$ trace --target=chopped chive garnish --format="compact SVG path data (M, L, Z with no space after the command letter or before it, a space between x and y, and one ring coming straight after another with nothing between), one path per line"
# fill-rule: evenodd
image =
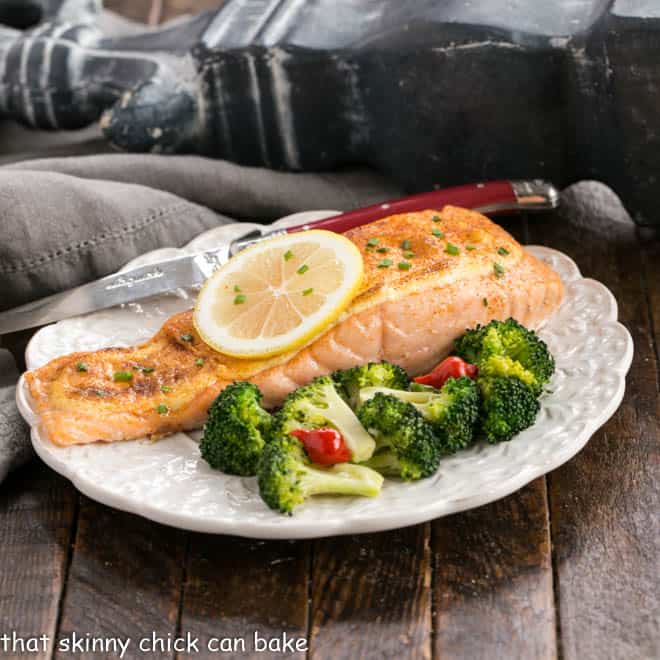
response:
M407 259L409 259L415 257L415 253L413 251L409 250L405 250L403 253L403 256Z
M133 373L126 371L116 371L113 376L113 380L116 382L130 382L133 378Z
M443 219L438 215L435 215L431 218L433 222L439 222Z
M166 385L162 385L160 389L162 393L167 393L171 391L171 386Z
M106 393L104 390L100 390L96 389L98 390L94 390L94 392L97 396L102 397L104 397Z
M145 374L149 374L154 372L156 368L150 367L145 367L138 365L136 365L132 368L135 370L140 371Z
M483 298L482 301L484 307L487 307L488 305L488 300L487 298Z
M180 337L183 342L191 343L193 341L193 337L192 334L186 333L184 334L182 334L181 337Z
M452 255L452 256L456 256L460 254L460 249L456 246L450 243L447 243L445 250L446 253Z
M390 259L382 259L377 265L378 268L387 268L391 266L392 264L392 260Z
M169 412L169 408L167 405L163 404L159 404L156 409L157 413L162 415L167 413Z
M445 234L439 230L435 229L431 232L435 237L440 238L444 238Z
M302 291L302 295L305 296L311 295L313 293L314 289L312 288L307 288Z
M476 249L476 247L472 245L466 245L465 248L468 251L472 251Z
M82 362L77 362L76 365L76 370L79 372L86 372L88 371L88 367L86 363Z
M369 247L374 247L378 246L379 242L379 239L375 238L372 238L368 239L366 244L368 248Z
M235 285L233 289L235 291L233 292L240 293L241 291L241 289L239 285Z
M237 305L245 303L247 298L245 294L239 294L235 296L233 303L235 305Z
M497 278L501 278L504 275L505 271L504 267L500 264L498 262L494 262L493 266L495 274Z
M200 367L204 365L204 359L200 357L201 358L197 358L195 362L196 366Z
M376 249L376 252L381 253L385 253L389 252L389 248L385 247L380 247Z
M401 243L401 249L404 250L410 250L411 248L411 241L407 239Z
M283 256L285 261L288 261L294 257L294 255L292 251L291 250L287 250L284 254Z
M404 261L398 263L398 269L401 270L408 270L411 268L412 264L409 262Z
M507 256L511 253L506 249L507 248L502 247L498 248L497 253L502 256Z
M309 266L306 264L304 264L298 268L296 272L301 275L308 271L309 270Z

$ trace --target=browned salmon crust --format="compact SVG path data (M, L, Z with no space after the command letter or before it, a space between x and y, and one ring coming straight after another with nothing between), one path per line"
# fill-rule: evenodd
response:
M552 269L528 253L500 227L478 213L450 206L441 210L391 216L353 230L346 234L361 250L365 265L364 288L337 323L302 349L266 360L244 360L219 354L204 343L194 329L191 310L171 317L153 338L138 347L114 348L62 356L25 376L46 435L57 445L123 440L161 435L202 426L210 403L225 386L235 380L251 380L263 390L266 406L276 406L288 392L317 376L362 363L384 359L402 365L412 376L429 370L450 351L453 341L469 326L511 316L528 327L536 327L556 310L564 296L561 281ZM386 255L366 247L370 238L377 238L381 247L390 248ZM134 374L130 382L115 382L113 375L120 370ZM385 255L393 262L390 268L377 267ZM397 267L401 260L413 264L408 271ZM402 253L409 248L415 256L406 258ZM81 372L77 365L82 362L87 370Z

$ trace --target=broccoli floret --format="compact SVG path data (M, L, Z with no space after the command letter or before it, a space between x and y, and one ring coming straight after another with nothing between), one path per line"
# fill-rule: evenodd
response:
M351 455L351 461L358 463L364 461L371 457L375 448L375 441L363 427L353 411L336 390L332 378L325 376L316 379L309 384L299 388L287 396L280 411L275 415L272 436L287 436L291 431L299 428L310 429L329 427L335 428L342 436Z
M408 389L409 379L404 369L386 361L378 363L371 363L336 372L331 376L340 388L340 392L355 410L359 403L358 398L359 390L366 387L385 387L400 390Z
M466 377L448 379L441 389L430 388L414 391L400 391L384 388L365 388L360 391L359 396L361 403L374 397L377 392L394 396L413 405L432 426L444 453L450 453L466 447L471 443L479 409L479 396L475 382Z
M258 459L265 444L265 439L271 425L272 417L261 405L262 394L255 385L245 382L235 382L223 390L210 407L208 419L205 425L200 446L201 455L211 467L230 474L253 477L256 473Z
M271 509L290 514L295 506L301 503L310 496L320 494L332 494L355 495L372 497L378 495L382 486L383 478L379 473L366 467L349 463L343 463L327 467L314 466L310 462L301 442L292 436L278 436L266 445L261 455L258 467L258 483L261 497Z
M378 392L358 409L358 417L362 423L376 439L377 449L381 451L387 449L392 453L388 458L387 474L396 474L406 480L415 480L430 476L437 470L441 456L441 448L431 426L416 409L413 405L394 396ZM382 465L383 457L376 454L373 465L368 461L364 464L378 470Z
M540 406L537 397L530 387L517 378L505 377L479 377L477 382L481 395L481 408L479 422L480 432L490 444L509 440L515 435L533 424L539 411Z
M548 382L554 372L555 366L554 360L546 345L533 331L526 328L510 317L504 322L494 320L484 327L479 325L465 333L455 344L454 353L465 360L478 366L480 375L487 376L511 376L519 379L529 386L536 395L540 394L544 385Z

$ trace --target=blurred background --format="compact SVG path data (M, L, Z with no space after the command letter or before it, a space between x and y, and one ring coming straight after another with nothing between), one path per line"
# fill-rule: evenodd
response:
M223 5L223 0L105 0L104 7L121 14L128 18L154 26L183 14L192 14Z

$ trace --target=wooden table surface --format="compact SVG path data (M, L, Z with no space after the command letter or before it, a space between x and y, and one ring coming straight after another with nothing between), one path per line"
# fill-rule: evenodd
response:
M184 652L140 653L138 641L154 633L163 640L189 635L199 640L200 652L190 657L222 657L204 650L209 638L244 639L246 650L235 657L385 658L536 659L640 659L660 657L659 609L660 411L659 379L660 313L660 241L629 224L603 221L597 226L585 226L580 219L549 216L512 219L505 224L520 241L552 246L574 257L584 274L602 280L618 298L620 319L632 333L636 349L625 398L617 413L572 461L507 498L474 510L397 531L303 542L267 542L191 533L168 528L94 503L37 460L13 474L0 490L0 633L57 638L130 638L133 643L124 657L188 657ZM136 18L155 22L220 1L169 0L138 3L127 0L107 2ZM253 643L255 631L262 638L282 639L283 634L303 640L307 649L285 654L256 653ZM19 361L27 334L9 339ZM33 657L68 657L51 641L48 651Z
M200 657L218 656L203 650L210 638L245 638L246 652L235 657L272 657L253 650L253 635L281 639L283 634L305 640L309 648L285 656L315 658L407 658L636 659L660 657L659 565L660 547L659 513L660 403L658 384L658 347L660 343L660 241L627 223L602 221L596 226L585 226L580 219L548 215L508 220L505 225L520 241L556 247L574 258L584 274L603 281L619 300L620 319L633 334L636 350L624 401L616 414L572 461L503 500L468 512L391 532L293 542L267 542L183 532L115 511L79 495L69 483L36 460L14 474L0 490L0 632L15 631L19 635L130 637L133 645L124 657L146 657L136 649L138 641L154 632L162 638L190 635L200 640ZM149 657L175 657L176 652L163 652ZM19 359L21 339L12 338Z

